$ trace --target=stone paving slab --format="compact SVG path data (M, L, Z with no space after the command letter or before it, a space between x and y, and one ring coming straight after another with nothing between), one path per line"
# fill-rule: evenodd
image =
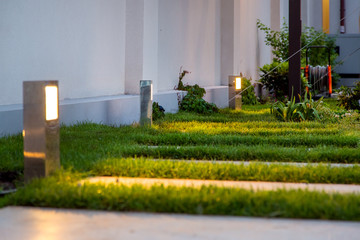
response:
M213 240L217 239L256 240L334 240L340 239L358 240L360 235L360 222L309 220L274 219L239 217L207 216L168 214L131 213L79 210L53 209L22 207L7 207L0 210L0 239L5 240L100 240L130 239L135 240L142 239L153 240L178 240L182 239L191 240Z
M336 184L318 184L296 183L267 182L243 181L229 181L207 180L171 179L149 178L140 178L118 177L92 177L81 181L80 184L91 183L116 184L124 184L130 186L136 184L140 184L149 187L154 185L175 186L197 187L206 186L213 186L235 188L239 188L251 190L271 190L284 189L288 190L293 189L300 189L314 191L323 191L329 193L353 193L360 194L360 185Z
M360 167L360 164L356 163L355 164L345 163L316 163L308 162L310 163L298 162L274 162L254 161L239 161L219 160L197 160L177 159L147 159L145 160L160 161L168 161L181 162L185 162L192 163L190 162L199 163L203 163L224 164L230 164L239 165L244 164L242 165L259 164L271 165L273 164L282 165L297 166L301 167L308 166L316 166L320 165L334 167Z
M285 165L302 167L311 166L316 166L320 165L334 167L360 167L360 163L324 163L302 162L275 162L253 161L241 161L219 160L199 160L177 159L160 159L156 158L150 159L149 157L148 161L168 161L177 162L198 163L203 163L224 164L229 164L240 165L242 164L246 166L252 164L261 164L272 165L270 164ZM132 160L136 160L135 158Z
M273 162L253 161L228 161L223 160L219 161L210 161L217 164L238 164L236 165L242 164L247 165L259 163L257 164L264 164L269 165L273 164L284 165L297 166L301 167L310 166L316 166L320 165L334 167L360 167L360 164L351 164L345 163L347 164L341 163L313 163L293 162ZM196 160L196 162L206 162L206 160Z

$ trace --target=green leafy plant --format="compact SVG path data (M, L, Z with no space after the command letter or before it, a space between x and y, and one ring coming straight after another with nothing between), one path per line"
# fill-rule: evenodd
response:
M189 95L192 95L198 98L202 98L206 93L205 89L200 87L200 86L196 84L194 85L187 85L183 87L183 90L188 92Z
M182 70L182 67L180 67L179 78L178 82L178 86L174 89L179 90L185 90L184 87L185 89L185 84L184 86L182 79L183 81L183 79L187 74L192 73L186 70Z
M306 92L303 99L300 95L299 97L300 101L299 103L295 103L295 96L285 103L278 101L273 104L270 109L271 113L275 115L275 117L281 121L289 122L290 121L306 121L321 120L317 109L321 103L323 98L319 99L318 101L314 101L311 97L311 93L309 99Z
M323 97L316 101L313 100L310 92L309 94L309 98L307 97L307 93L306 91L303 100L301 96L299 96L300 101L298 104L297 111L303 121L314 120L319 120L321 119L317 110L319 106L320 106L323 99Z
M215 104L206 102L203 98L206 92L205 89L196 84L194 85L184 85L182 80L186 75L187 74L191 72L184 70L182 70L182 66L180 69L178 87L177 85L176 89L179 90L187 91L187 95L180 101L179 102L179 108L181 111L194 112L202 114L208 114L216 112L219 110Z
M272 47L272 52L274 55L274 61L279 62L280 62L288 58L289 56L288 48L289 44L289 30L288 26L284 21L284 23L280 31L270 30L272 29L268 27L264 24L258 19L257 22L257 28L265 33L265 44Z
M260 68L261 74L261 81L269 91L270 93L274 94L277 100L284 101L286 93L288 92L288 63L281 63L289 58L289 28L285 21L280 31L276 31L272 30L258 20L257 25L258 29L265 33L265 44L272 47L272 52L274 56L273 63L265 65ZM311 27L304 27L301 36L301 47L316 45L322 45L330 48L330 63L332 66L336 65L337 54L335 50L335 39L330 37L321 31L318 31ZM314 66L319 65L325 66L328 65L328 50L324 48L316 48L310 50L311 57L309 63ZM302 62L302 67L305 67L306 58L305 57L306 48L301 50ZM332 73L333 81L332 80L333 86L335 86L339 77L335 72ZM302 75L302 89L306 86L311 87L307 85L307 79Z
M280 62L285 60L289 58L289 28L285 20L283 24L280 31L273 30L264 24L259 20L257 20L257 28L265 33L265 44L272 47L272 52L274 55L274 61ZM301 48L307 46L316 45L320 45L329 47L331 52L331 57L330 61L331 65L335 65L336 63L337 54L335 50L336 45L335 42L336 39L327 35L327 34L322 31L316 30L312 27L305 26L302 31L301 38ZM314 57L310 59L310 64L315 65L328 65L328 54L327 49L321 48L316 49L310 49L311 53ZM302 66L305 66L305 56L306 48L301 50L302 60Z
M286 96L288 91L288 71L289 65L288 67L288 62L281 63L274 60L271 64L267 64L260 68L261 74L260 72L261 79L260 77L260 81L265 87L273 96L276 99L280 101L285 101Z
M296 103L295 102L295 97L293 97L292 100L290 100L285 103L284 103L280 101L275 102L270 108L270 111L278 120L286 122L293 121L299 121L301 117L297 111L298 104Z
M189 88L188 93L183 99L180 104L179 109L183 111L200 113L201 114L208 114L216 112L219 110L215 104L206 102L202 97L203 96L202 92L205 92L205 90L197 85L195 85L190 88Z
M253 85L251 83L251 78L247 79L246 77L242 77L241 86L242 84L241 88L245 90L241 93L242 99L242 103L248 105L254 105L259 104L259 103L255 94L255 90ZM243 75L241 74L240 74L241 76Z
M348 110L352 109L353 110L360 110L360 81L357 81L354 89L348 88L350 87L341 86L340 90L339 88L338 104Z
M161 119L161 118L165 117L165 109L158 104L157 102L153 102L152 109L152 119L155 120Z

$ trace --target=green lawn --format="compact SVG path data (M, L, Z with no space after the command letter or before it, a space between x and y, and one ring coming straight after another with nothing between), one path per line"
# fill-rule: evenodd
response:
M119 185L86 184L81 186L77 183L78 177L67 173L63 173L40 181L35 181L25 188L20 189L18 193L0 201L0 206L9 204L16 205L68 208L127 211L200 214L219 215L270 217L297 218L342 220L360 220L360 195L348 194L330 194L300 190L253 191L249 190L212 187L203 187L199 189L187 187L173 187L155 186L148 188L138 185L130 186Z
M360 165L343 168L330 166L329 163L360 163L360 131L359 122L342 121L329 123L319 122L282 123L277 121L270 113L268 104L267 105L244 106L243 110L237 111L226 109L212 115L203 115L187 113L167 114L164 119L154 122L153 127L125 126L118 127L87 123L61 127L61 162L63 170L50 178L40 180L19 189L18 193L0 199L0 206L19 205L142 211L194 213L232 215L286 217L359 220L360 196L349 194L331 194L302 191L252 191L204 187L200 191L189 188L172 188L155 187L151 190L145 190L140 186L133 187L119 186L103 186L99 184L92 186L78 186L76 181L82 177L91 176L110 176L234 180L323 183L360 184ZM21 135L0 138L0 172L20 172L20 187L23 168L22 141ZM304 165L279 164L284 163L300 162ZM224 160L237 163L218 163ZM335 104L330 101L331 108L336 109ZM205 161L183 161L196 159ZM251 162L242 165L242 161ZM317 166L310 163L322 163Z

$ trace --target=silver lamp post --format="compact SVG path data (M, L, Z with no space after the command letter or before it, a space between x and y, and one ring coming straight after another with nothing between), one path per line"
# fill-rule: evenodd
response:
M140 124L141 126L150 125L151 127L152 121L152 108L153 92L153 88L152 81L150 80L141 80L140 83Z
M29 182L31 179L36 178L45 177L60 167L59 140L59 100L58 81L23 81L23 128L24 150L24 174L25 182Z
M242 87L241 80L241 76L230 76L228 77L229 81L229 107L233 109L240 110L242 106L242 98L241 94L239 94L241 91L241 85Z

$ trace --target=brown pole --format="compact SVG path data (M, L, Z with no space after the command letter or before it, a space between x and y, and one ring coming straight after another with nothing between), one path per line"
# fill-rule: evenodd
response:
M293 94L296 98L297 103L299 100L299 96L301 93L301 79L300 75L301 63L301 58L300 60L301 55L300 51L301 45L300 38L301 40L301 0L289 0L289 54L291 58L289 60L289 98Z
M345 27L345 0L341 0L340 3L340 33L343 34L346 32Z

